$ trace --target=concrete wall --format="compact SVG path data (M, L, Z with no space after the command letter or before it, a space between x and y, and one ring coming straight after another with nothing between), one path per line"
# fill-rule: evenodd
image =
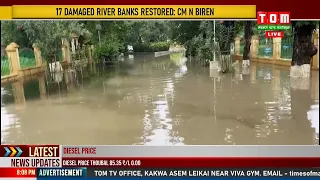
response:
M155 52L155 57L158 57L168 55L170 54L170 51L158 51L160 52Z

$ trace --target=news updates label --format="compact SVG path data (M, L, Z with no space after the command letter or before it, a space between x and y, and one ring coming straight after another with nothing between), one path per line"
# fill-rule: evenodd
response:
M312 172L311 175L320 177L320 169L260 169L114 169L108 168L110 169L98 168L87 168L87 176L90 177L291 177L297 172L301 172L306 174Z
M7 167L20 167L18 168L25 167L61 167L61 162L60 158L11 158L10 160L11 164Z
M291 23L290 16L290 12L258 12L257 15L257 21L258 27L257 25L257 30L265 30L266 32L266 37L269 38L276 38L283 37L284 34L283 31L292 29L291 28L290 23Z

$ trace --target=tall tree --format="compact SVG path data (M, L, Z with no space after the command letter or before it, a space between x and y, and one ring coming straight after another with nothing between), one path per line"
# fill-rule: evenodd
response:
M245 44L243 54L243 65L248 65L251 63L249 62L250 56L250 52L251 40L253 33L253 21L245 21L244 30L244 34Z
M292 27L293 25L293 33L294 37L293 46L293 53L291 65L292 66L291 71L291 76L309 77L310 73L310 65L312 56L316 55L316 50L313 44L312 39L313 32L316 28L319 23L318 21L302 21L300 22L293 22Z

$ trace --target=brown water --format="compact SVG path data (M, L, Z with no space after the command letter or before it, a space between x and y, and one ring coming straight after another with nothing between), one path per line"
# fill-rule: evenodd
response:
M318 72L313 72L310 81L297 82L291 86L288 69L258 64L251 64L249 75L238 72L230 74L224 74L218 78L210 77L209 68L190 64L178 65L165 58L152 59L135 57L134 61L126 60L118 66L105 69L89 66L81 72L77 72L77 77L70 71L57 75L53 78L42 76L25 83L18 82L3 86L2 90L1 123L2 143L17 144L77 144L100 145L129 145L133 144L156 145L230 145L236 144L249 145L306 145L319 143L319 81ZM56 83L53 79L60 82Z

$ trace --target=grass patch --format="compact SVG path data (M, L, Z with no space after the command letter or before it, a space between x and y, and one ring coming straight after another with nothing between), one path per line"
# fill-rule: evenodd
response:
M10 63L8 58L2 56L1 59L1 76L9 75L10 73ZM34 58L20 57L20 63L21 69L27 68L34 67L36 66L36 62Z
M9 75L10 73L10 67L8 59L5 57L1 56L1 76Z

